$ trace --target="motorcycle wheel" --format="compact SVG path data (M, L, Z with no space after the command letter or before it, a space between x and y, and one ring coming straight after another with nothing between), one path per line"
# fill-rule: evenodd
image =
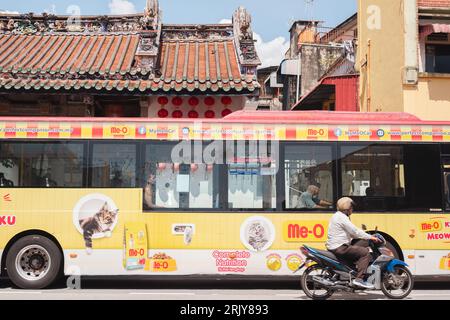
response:
M393 273L384 273L381 285L381 289L384 294L389 298L398 300L406 298L411 292L413 288L414 284L413 276L410 271L406 267L402 266L396 266Z
M301 278L301 285L304 292L308 298L316 300L324 300L328 299L332 296L333 292L330 288L326 288L315 282L311 279L314 276L326 278L332 278L330 272L321 266L315 265L308 268L303 274Z

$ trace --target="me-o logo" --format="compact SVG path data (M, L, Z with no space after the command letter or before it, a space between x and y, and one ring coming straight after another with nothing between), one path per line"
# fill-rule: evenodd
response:
M112 126L110 129L110 133L113 135L127 135L131 134L132 130L129 127L125 126Z

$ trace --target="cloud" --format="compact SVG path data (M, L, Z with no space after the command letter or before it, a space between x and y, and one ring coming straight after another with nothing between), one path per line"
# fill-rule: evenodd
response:
M19 14L19 12L15 11L4 10L0 10L0 14Z
M135 7L134 4L129 1L125 0L111 0L109 4L110 14L114 15L133 14L137 12Z
M256 41L256 49L260 59L262 63L261 67L278 66L284 58L286 52L290 46L290 42L283 37L278 37L266 43L258 33L254 33L254 38Z
M223 19L219 21L219 24L232 24L232 20L230 19Z

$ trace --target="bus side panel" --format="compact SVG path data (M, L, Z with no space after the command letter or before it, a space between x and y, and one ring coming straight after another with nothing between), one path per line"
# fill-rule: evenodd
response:
M304 244L319 248L324 248L330 214L310 213L248 213L142 212L142 189L3 189L2 197L9 195L0 210L0 250L4 249L6 243L18 233L28 230L41 230L55 236L64 251L67 274L105 275L138 274L152 275L217 274L268 275L290 275L301 262L299 247ZM450 274L449 258L450 250L450 216L446 214L371 214L355 213L351 220L359 227L366 226L369 231L379 230L391 236L404 252L406 260L420 275Z

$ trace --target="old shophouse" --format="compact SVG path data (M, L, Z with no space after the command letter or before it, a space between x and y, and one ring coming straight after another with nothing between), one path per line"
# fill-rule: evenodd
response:
M232 24L199 25L171 25L163 23L158 0L148 0L144 14L117 16L90 16L76 17L28 14L24 15L5 14L0 17L0 115L19 116L132 117L171 118L222 118L235 111L245 109L256 110L259 87L256 77L256 69L260 62L255 49L250 15L243 7L234 12Z

